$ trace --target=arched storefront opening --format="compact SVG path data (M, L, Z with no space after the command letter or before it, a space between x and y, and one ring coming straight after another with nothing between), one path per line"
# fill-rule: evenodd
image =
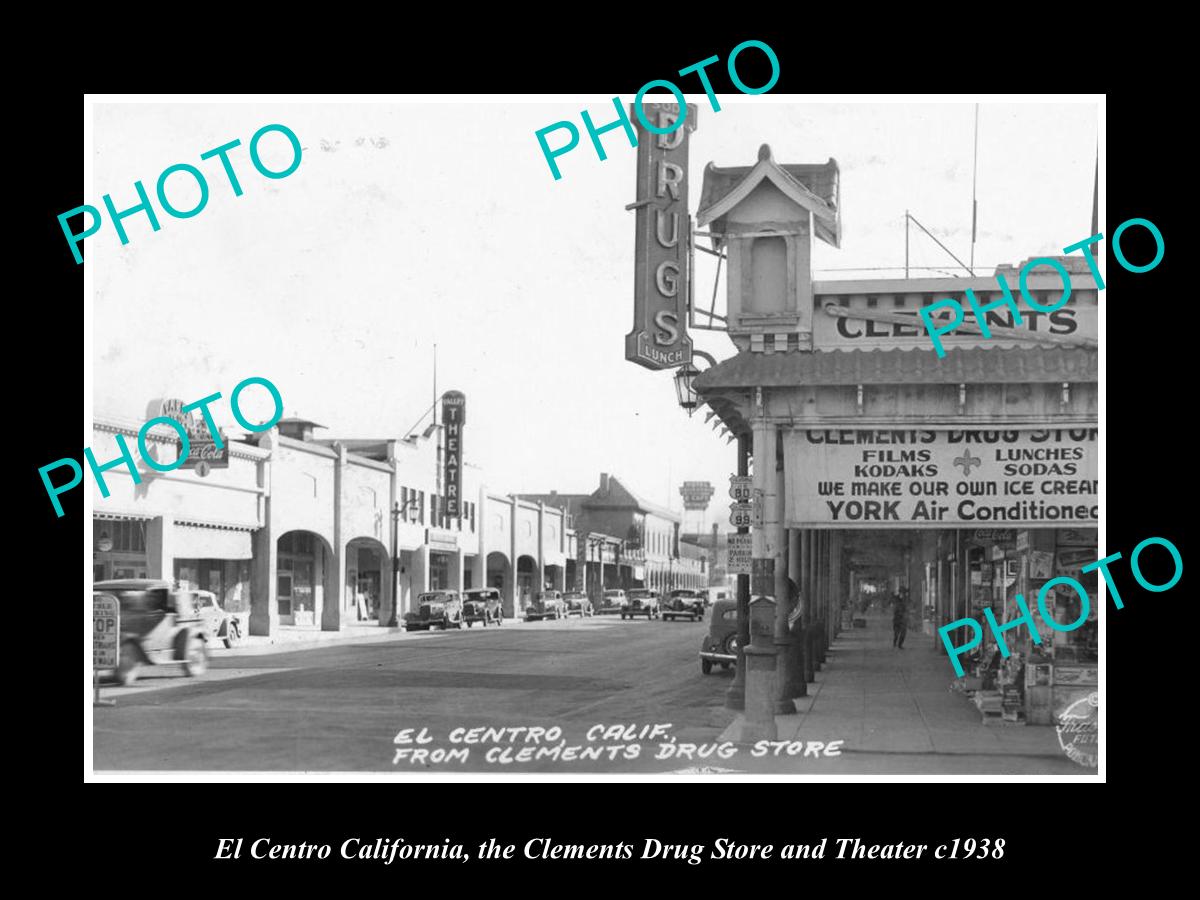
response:
M346 559L346 581L342 604L342 621L346 623L369 622L378 623L382 610L389 610L392 584L389 556L383 544L375 538L359 537L347 542Z
M297 530L282 534L277 541L276 602L279 625L321 626L326 602L337 603L338 592L332 549L325 539L313 532Z
M504 604L504 614L509 617L515 616L511 601L512 593L512 578L511 567L507 555L498 551L492 551L487 555L486 564L485 585L500 591Z
M541 584L538 574L537 560L527 555L522 555L518 557L516 582L517 586L516 609L513 615L519 615L532 599L533 592L541 590Z

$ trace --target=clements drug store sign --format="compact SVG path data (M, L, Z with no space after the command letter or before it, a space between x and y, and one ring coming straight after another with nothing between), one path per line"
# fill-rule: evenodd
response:
M1092 525L1098 521L1097 468L1097 429L1093 428L1023 430L813 430L790 433L784 440L789 459L804 463L785 466L789 516L787 526L881 527L972 526L981 523L1001 523L1005 526Z

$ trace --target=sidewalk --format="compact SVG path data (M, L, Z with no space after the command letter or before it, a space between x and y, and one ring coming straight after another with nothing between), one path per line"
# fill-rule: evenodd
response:
M493 631L497 626L493 625L486 628L479 622L471 627L445 632L439 630L407 632L401 627L390 628L371 622L356 622L342 625L340 631L323 631L317 626L278 626L275 634L268 636L246 635L233 649L226 649L219 644L209 649L214 658L221 658L262 655L300 651L326 646L370 642L383 642L427 639L441 635L477 631ZM505 618L502 628L513 630L553 630L557 623L537 621L528 623L521 619ZM612 618L596 617L587 619L570 618L562 620L562 626L577 627L591 627L611 624Z
M317 626L277 626L276 633L270 636L246 635L233 649L213 648L214 655L220 657L258 655L304 650L319 646L376 641L398 640L409 636L402 628L387 628L372 622L342 624L340 631L323 631Z
M933 646L933 640L918 629L909 630L905 649L893 649L890 616L874 611L868 614L868 628L843 630L828 651L825 665L808 686L808 697L796 698L797 714L776 717L779 740L843 740L843 759L859 754L1045 757L1059 765L1065 758L1053 726L983 725L979 711L965 695L949 690L955 675L944 649ZM741 713L720 739L727 739L741 719ZM1089 774L1089 770L1078 768L1078 774Z

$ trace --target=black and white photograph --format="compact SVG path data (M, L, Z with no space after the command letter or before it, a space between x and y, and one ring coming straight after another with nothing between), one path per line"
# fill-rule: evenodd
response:
M1150 273L1163 258L1164 234L1151 219L1106 220L1104 96L802 96L769 90L774 54L750 41L713 91L689 73L634 95L87 95L83 201L61 215L63 260L84 273L86 449L39 468L48 516L81 507L91 600L84 671L86 780L640 780L721 782L733 778L1103 781L1104 628L1117 617L1112 576L1130 607L1179 580L1179 549L1147 523L1142 544L1106 547L1101 499L1105 475L1101 358L1109 269Z

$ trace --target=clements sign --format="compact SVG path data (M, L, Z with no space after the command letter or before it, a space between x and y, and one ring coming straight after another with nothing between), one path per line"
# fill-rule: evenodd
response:
M1097 465L1097 429L1093 428L1023 430L809 430L785 437L788 527L832 526L837 527L971 527L981 523L1011 527L1095 524L1098 518Z

